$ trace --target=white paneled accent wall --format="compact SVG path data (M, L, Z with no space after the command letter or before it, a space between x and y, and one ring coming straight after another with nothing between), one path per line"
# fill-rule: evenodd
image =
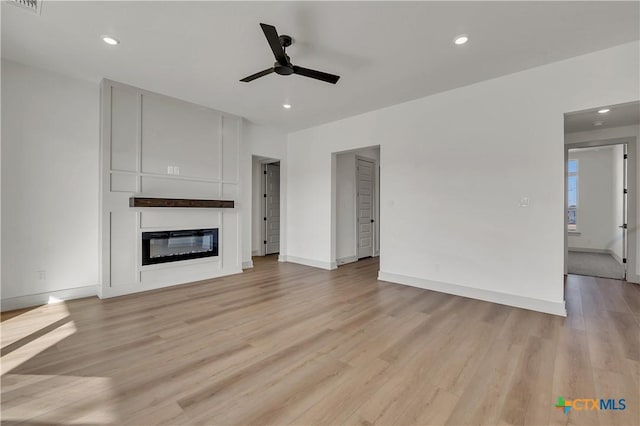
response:
M239 117L104 79L102 84L101 191L101 256L102 273L101 298L191 282L241 272L240 217L239 209L191 208L129 208L130 196L239 200L239 152L242 121ZM141 232L204 228L219 228L219 256L142 266Z

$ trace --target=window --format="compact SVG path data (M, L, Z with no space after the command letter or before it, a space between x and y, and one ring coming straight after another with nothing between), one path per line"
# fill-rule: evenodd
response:
M577 231L577 218L578 196L578 160L568 160L567 193L568 231Z

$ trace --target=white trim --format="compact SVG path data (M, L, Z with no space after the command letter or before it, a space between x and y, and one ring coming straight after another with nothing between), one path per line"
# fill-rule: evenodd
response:
M557 302L548 300L538 299L511 294L441 282L428 280L426 279L379 271L378 280L407 285L411 286L440 292L470 298L541 312L566 317L567 315L564 301Z
M329 262L312 259L309 259L292 256L287 256L279 255L279 262L287 262L299 264L327 270L332 270L337 268L336 262Z
M261 250L252 250L251 255L254 256L262 256Z
M194 284L203 281L207 281L226 276L243 273L242 269L238 270L222 270L217 274L213 276L182 283L176 282L151 283L147 284L134 283L127 285L122 285L111 287L107 287L103 288L103 292L100 298L108 298L143 292L153 290L171 287Z
M568 247L568 251L579 252L596 253L607 254L611 254L611 250L607 249L584 248L580 247Z
M69 300L88 297L97 296L98 292L98 285L92 285L90 286L86 286L61 290L53 291L21 296L6 298L1 300L1 312L23 308L47 304L51 297L61 300Z
M340 258L336 260L336 263L338 266L354 262L358 261L358 260L357 256L353 255L355 256L348 256Z
M200 258L181 260L177 261L153 264L146 265L142 265L141 259L142 255L140 253L140 261L138 269L138 272L142 272L146 271L162 269L172 269L178 267L184 267L192 265L202 264L210 263L208 264L216 265L221 264L221 255L219 254L216 256ZM218 269L222 268L218 265Z
M639 284L640 284L640 275L629 273L631 272L627 272L627 276L626 281L630 283Z
M254 267L253 261L251 260L243 262L242 263L242 269L249 269Z
M619 256L612 250L608 250L609 254L619 263L622 265L623 263L623 259Z

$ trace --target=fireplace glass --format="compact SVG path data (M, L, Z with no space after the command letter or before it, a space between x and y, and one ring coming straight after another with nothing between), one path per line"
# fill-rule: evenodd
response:
M177 231L147 232L142 232L142 264L146 265L214 256L218 256L218 228L212 229L182 230Z

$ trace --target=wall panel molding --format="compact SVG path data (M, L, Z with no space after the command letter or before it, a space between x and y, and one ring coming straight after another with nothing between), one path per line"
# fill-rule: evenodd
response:
M227 208L225 214L213 210L181 208L165 208L149 209L129 206L130 197L147 197L221 199L236 201L239 197L239 171L240 117L109 80L102 81L101 179L101 282L98 293L102 298L169 286L241 272L242 268L240 257L232 255L240 250L239 210L235 208ZM208 261L166 263L157 271L141 266L140 241L142 230L200 229L207 227L220 227L219 256Z

